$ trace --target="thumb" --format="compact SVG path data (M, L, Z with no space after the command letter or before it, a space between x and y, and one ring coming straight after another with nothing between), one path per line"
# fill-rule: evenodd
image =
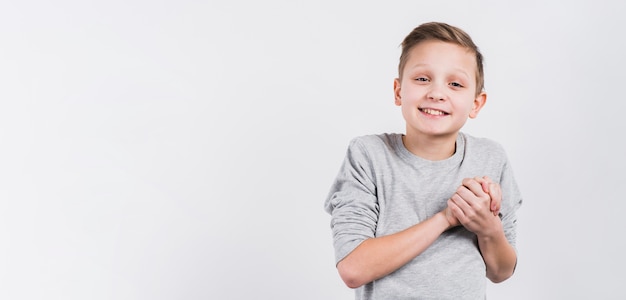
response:
M490 193L491 187L490 183L486 181L482 181L481 184L483 191L488 194Z

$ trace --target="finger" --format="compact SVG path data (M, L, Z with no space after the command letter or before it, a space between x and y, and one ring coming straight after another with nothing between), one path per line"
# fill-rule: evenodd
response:
M491 183L489 185L490 195L492 200L491 203L490 207L491 211L495 212L497 210L498 206L497 195L497 191L495 191L496 187L495 184Z
M478 181L474 179L470 178L467 178L463 180L462 184L477 196L480 197L487 195L485 194L487 193L483 191L483 187L481 183Z
M453 216L462 224L466 223L467 219L467 218L463 209L461 206L465 206L467 210L467 205L463 199L455 193L448 201L448 207L449 207L451 211Z
M499 189L499 185L495 184L490 177L486 175L482 177L475 177L475 181L476 180L481 183L484 192L488 193L491 199L490 208L494 215L497 215L499 211L501 202L501 191L499 195L498 192L500 191L495 189L497 188Z
M492 182L493 184L493 181L488 176L484 176L482 177L475 177L476 180L481 183L484 192L488 194L490 194L490 190L489 187Z
M479 177L477 176L473 178L482 186L484 192L487 194L489 193L489 182L483 177Z
M491 205L490 209L495 217L496 217L500 206L499 201L500 198L498 197L495 184L491 183L490 185Z
M460 185L457 189L456 193L462 201L466 203L468 207L479 210L484 209L490 210L490 204L487 198L490 196L478 196L469 188L464 185ZM473 188L478 190L481 195L485 195L484 194L480 185L476 183L476 184Z
M463 185L462 185L457 188L456 193L452 196L455 201L457 199L453 196L456 196L461 200L469 205L471 205L471 203L475 202L477 197L476 196L470 189Z
M484 192L488 194L490 191L489 186L489 182L485 181L486 180L482 180L477 182L481 183L482 188Z
M466 215L471 209L472 211L471 204L471 203L466 200L463 196L458 194L459 193L455 193L450 199L459 209L461 214ZM471 193L470 191L466 190L465 193Z
M494 210L495 215L497 216L499 213L501 208L502 200L502 192L501 187L497 184L494 183L492 188L491 186L493 193L492 199L497 199L496 204L497 204Z
M451 197L447 202L449 210L452 212L453 216L458 218L458 214L459 215L463 213L462 211Z
M490 198L491 196L490 211L495 215L493 216L497 216L500 210L502 201L502 194L501 189L499 185L495 183L491 183L490 186Z

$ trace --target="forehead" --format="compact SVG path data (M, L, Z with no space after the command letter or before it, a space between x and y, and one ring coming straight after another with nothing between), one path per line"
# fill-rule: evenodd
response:
M477 71L476 55L469 49L456 44L433 40L428 40L420 43L414 46L409 52L408 59L405 66L405 72L421 68L433 68L439 70L457 71L465 73L473 78Z

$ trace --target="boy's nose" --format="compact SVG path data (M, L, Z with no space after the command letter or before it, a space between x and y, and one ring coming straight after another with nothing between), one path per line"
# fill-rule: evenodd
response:
M433 85L431 89L429 91L427 95L428 99L437 101L441 101L445 100L445 94L443 93L441 88L435 85Z

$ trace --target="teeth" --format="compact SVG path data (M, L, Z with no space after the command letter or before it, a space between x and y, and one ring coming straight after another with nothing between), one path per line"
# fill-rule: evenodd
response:
M445 113L441 111L432 109L422 109L422 111L428 114L435 115L444 115Z

